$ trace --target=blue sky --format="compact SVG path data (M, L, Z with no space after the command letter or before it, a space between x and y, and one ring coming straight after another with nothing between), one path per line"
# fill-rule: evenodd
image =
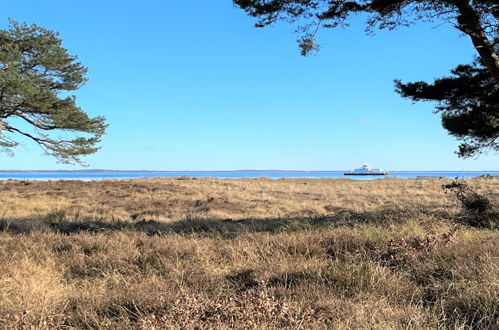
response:
M413 104L394 93L393 79L399 78L405 81L426 80L445 75L457 64L471 62L474 54L470 41L449 26L434 24L421 24L392 31L379 31L373 36L365 35L363 18L355 18L348 29L320 30L318 37L322 47L317 56L300 57L293 26L282 23L266 29L254 29L254 20L232 5L230 0L183 0L105 1L19 0L3 3L2 10L5 16L1 25L5 29L9 17L21 22L35 23L59 32L66 48L89 68L88 83L76 93L79 105L91 115L105 115L110 126L98 153L84 159L90 168L119 169L198 170L277 169L318 170L349 169L365 162L393 170L499 170L499 155L490 153L477 159L461 160L454 153L459 143L441 127L439 116L432 113L432 104ZM12 157L1 154L0 169L79 169L79 166L65 166L44 155L36 145L25 140Z

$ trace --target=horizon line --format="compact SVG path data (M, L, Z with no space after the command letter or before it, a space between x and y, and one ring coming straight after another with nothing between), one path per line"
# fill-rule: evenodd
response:
M41 169L43 170L32 169L27 170L0 170L0 173L27 172L152 172L175 173L186 173L199 172L203 173L224 172L342 172L350 169L322 170L293 170L259 169L249 169L227 170L144 170L146 169L138 170L107 169L84 169L66 170L68 169L51 170ZM499 172L499 169L495 170L488 169L476 170L451 170L447 169L445 170L387 170L390 172Z

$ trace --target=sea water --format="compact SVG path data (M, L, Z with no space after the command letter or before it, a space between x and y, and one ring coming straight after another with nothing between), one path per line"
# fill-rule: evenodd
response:
M82 171L0 171L0 180L6 180L10 179L21 180L90 180L117 179L151 178L160 177L192 177L201 178L205 177L224 178L256 178L263 177L275 179L288 178L347 178L357 180L367 180L380 179L385 177L404 178L465 178L481 176L499 176L499 171L392 171L389 175L383 176L344 176L345 171L259 171L255 170L227 171L120 171L98 170L86 170Z

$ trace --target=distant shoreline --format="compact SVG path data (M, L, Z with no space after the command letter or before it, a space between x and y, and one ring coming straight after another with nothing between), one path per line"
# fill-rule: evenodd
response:
M44 181L49 180L53 181L62 180L91 180L124 179L165 178L209 178L232 179L254 179L259 178L282 179L286 178L293 179L339 179L362 180L377 180L385 178L415 179L430 178L446 178L451 179L460 178L460 179L485 176L499 177L499 171L390 171L389 175L363 176L344 176L349 171L334 170L336 171L313 171L253 170L219 171L157 171L147 170L143 171L133 170L17 170L0 170L0 180L29 180Z
M325 172L336 173L348 171L347 169L343 170L120 170L98 169L90 169L86 170L81 170L0 170L0 173L323 173ZM390 173L418 172L425 173L453 173L490 172L499 173L499 170L390 170Z

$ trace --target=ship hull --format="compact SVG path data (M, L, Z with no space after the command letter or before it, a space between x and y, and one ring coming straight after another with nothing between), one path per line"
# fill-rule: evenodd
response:
M377 176L383 176L388 174L386 173L344 173L345 176Z

